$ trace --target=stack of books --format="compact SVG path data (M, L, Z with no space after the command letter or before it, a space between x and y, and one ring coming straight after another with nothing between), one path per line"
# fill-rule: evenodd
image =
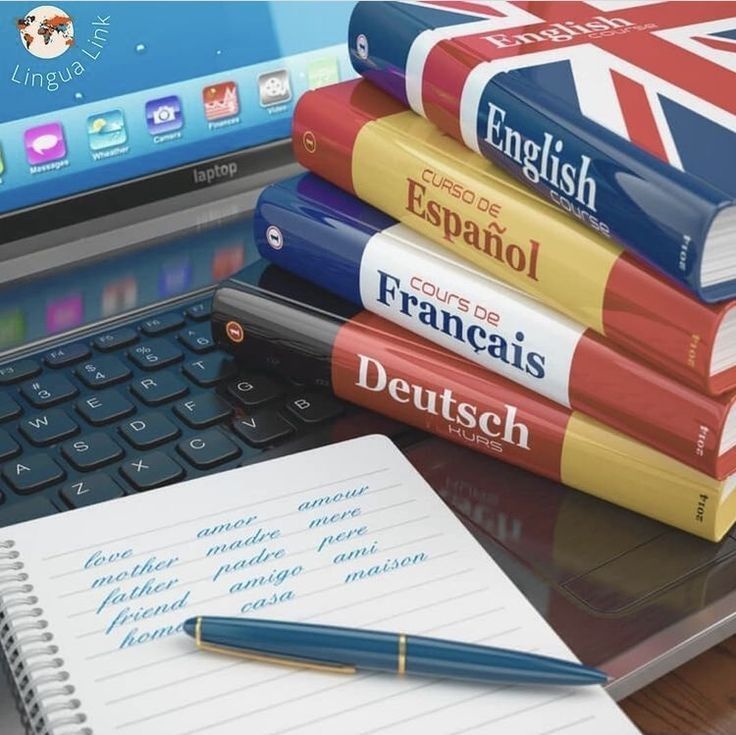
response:
M315 302L309 318L332 320L331 336L318 348L334 391L353 402L707 538L719 541L736 519L736 142L735 8L731 3L628 3L611 7L595 3L361 3L356 6L348 29L352 62L362 78L306 93L294 114L293 141L297 158L311 173L271 186L260 196L254 230L261 253L275 264L351 303L330 315ZM278 335L279 321L306 324L308 319L263 308L249 332ZM316 349L305 337L304 352Z

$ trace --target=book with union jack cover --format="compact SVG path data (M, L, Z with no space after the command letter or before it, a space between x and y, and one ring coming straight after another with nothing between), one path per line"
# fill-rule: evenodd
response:
M469 147L497 163L571 216L628 248L708 302L733 298L736 294L736 8L735 2L494 2L441 0L434 2L360 2L353 12L349 32L351 60L359 73Z
M297 160L310 170L375 207L495 277L537 299L595 331L682 382L714 395L736 388L736 300L707 305L621 248L563 213L489 161L473 152L365 80L352 80L305 93L298 102L293 119L292 141Z
M416 334L565 407L582 412L713 477L724 478L736 471L736 394L711 398L632 358L589 329L496 280L402 224L313 174L304 174L267 187L259 197L254 216L254 239L262 257Z
M308 386L329 387L339 398L508 463L512 464L713 541L721 540L736 520L736 473L718 481L583 414L554 403L277 266L262 259L222 284L212 298L212 334L218 345L254 368L275 371ZM256 412L249 417L256 423L262 418Z

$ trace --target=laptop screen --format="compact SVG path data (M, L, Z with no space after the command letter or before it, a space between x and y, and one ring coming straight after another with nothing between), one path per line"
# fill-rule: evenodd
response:
M0 216L92 191L150 177L158 172L190 166L187 179L193 188L211 185L238 175L237 163L222 156L288 136L294 103L303 91L354 76L347 57L346 32L352 2L299 3L279 2L178 3L162 2L63 2L58 5L36 5L32 2L3 2L0 14ZM193 162L209 162L194 168Z

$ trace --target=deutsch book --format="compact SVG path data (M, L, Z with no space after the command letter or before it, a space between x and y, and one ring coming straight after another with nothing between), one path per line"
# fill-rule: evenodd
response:
M736 297L736 260L733 244L736 233L736 179L732 173L736 154L736 35L736 3L730 2L536 2L448 2L444 3L360 2L353 11L348 33L351 61L358 72L471 149L494 161L566 214L632 250L668 276L710 302Z
M615 244L572 219L487 160L468 149L365 80L354 80L304 93L294 112L292 141L297 159L307 168L386 213L493 276L544 302L678 379L713 395L736 388L736 301L706 305Z
M678 382L610 345L605 339L516 290L505 285L360 200L313 174L304 174L267 187L260 196L254 215L254 236L261 255L280 266L376 314L568 408L578 410L709 475L722 479L736 470L736 394L713 398Z
M339 397L399 421L557 481L713 541L721 540L736 519L736 473L723 480L714 479L593 419L544 398L272 264L260 261L225 283L214 294L212 317L213 338L225 349L256 367L273 370L302 382L328 386Z

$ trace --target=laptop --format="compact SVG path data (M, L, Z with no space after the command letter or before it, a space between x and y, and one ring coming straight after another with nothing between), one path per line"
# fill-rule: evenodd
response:
M218 283L258 261L251 235L251 212L262 186L297 172L288 139L293 102L307 89L353 77L344 40L352 3L231 3L67 3L57 7L12 2L0 7L0 404L0 538L5 525L116 498L351 437L378 432L390 436L583 661L612 673L611 694L620 699L736 631L736 533L712 544L342 402L325 391L236 363L213 343L208 322L211 296ZM9 689L0 684L0 733L14 735L22 732Z

